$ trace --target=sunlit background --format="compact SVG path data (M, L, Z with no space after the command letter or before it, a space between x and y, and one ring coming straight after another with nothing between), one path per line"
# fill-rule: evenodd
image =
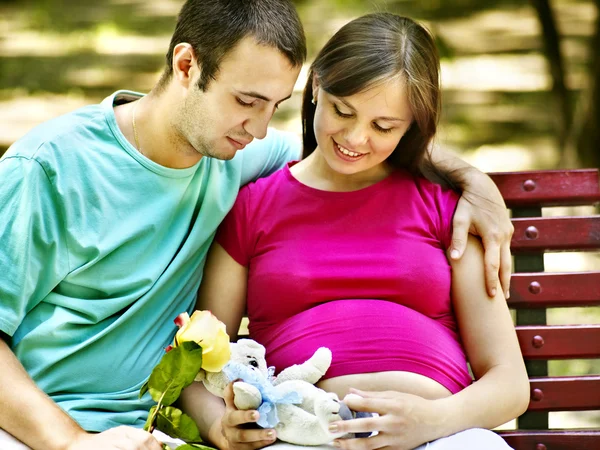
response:
M411 16L424 22L435 34L442 57L443 117L437 144L454 152L484 171L507 171L575 167L600 167L600 0L577 1L573 0L388 0L296 0L305 27L309 46L309 62L332 33L347 21L363 13L375 11L389 11ZM98 102L117 89L149 91L160 73L181 0L96 0L92 2L77 0L0 0L0 155L17 139L41 122L84 105ZM546 268L551 271L600 270L600 257L596 253L578 254L561 253L546 256ZM299 105L306 74L304 69L291 100L282 105L273 122L274 126L300 133ZM600 323L600 313L576 310L571 312L549 313L551 323ZM600 414L562 413L551 416L551 427L564 423L600 427ZM581 373L599 373L599 361L551 362L551 374L561 374L567 365ZM568 209L546 209L545 215L570 214Z

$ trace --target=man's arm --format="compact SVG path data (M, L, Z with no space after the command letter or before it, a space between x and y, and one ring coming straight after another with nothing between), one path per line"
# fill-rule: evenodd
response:
M84 431L65 413L36 386L12 352L4 339L0 339L0 364L2 368L0 375L0 427L34 449L41 448L51 450L68 448L68 443L77 439ZM35 411L35 416L31 413Z
M88 434L42 391L36 386L12 352L5 340L5 335L0 340L0 404L0 427L30 447L36 450L161 450L160 445L148 432L127 427L119 427L97 435Z
M69 269L61 262L68 261L68 254L59 220L50 220L55 217L62 217L57 196L48 177L37 162L28 158L11 156L0 161L0 213L9 220L0 222L0 333L0 427L35 450L143 450L160 450L160 444L147 432L123 426L97 435L88 434L77 424L35 384L11 349L9 342L29 311L39 304L58 283Z
M455 260L461 258L465 250L469 233L481 236L485 251L485 279L488 296L495 297L499 279L504 295L509 298L510 279L512 264L510 252L510 244L514 228L511 222L503 199L496 185L488 176L459 158L439 148L435 148L430 151L431 162L433 169L424 164L423 171L428 178L436 179L436 170L453 184L462 190L462 195L457 207L453 221L453 231L451 249L451 258Z

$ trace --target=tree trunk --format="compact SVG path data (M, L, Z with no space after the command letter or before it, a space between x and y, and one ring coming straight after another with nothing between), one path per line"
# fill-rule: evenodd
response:
M557 143L560 156L560 164L564 164L565 150L571 126L573 114L569 92L565 83L565 78L564 63L560 45L560 37L557 30L556 23L549 1L550 0L530 0L536 11L541 26L544 48L544 53L548 63L552 80L552 95L558 114L556 115Z
M589 83L587 92L583 94L581 100L585 102L584 113L581 126L577 127L579 131L575 137L576 141L578 159L583 167L589 167L600 168L600 0L595 0L597 8L597 16L595 33L590 43L590 50L591 66L589 76Z

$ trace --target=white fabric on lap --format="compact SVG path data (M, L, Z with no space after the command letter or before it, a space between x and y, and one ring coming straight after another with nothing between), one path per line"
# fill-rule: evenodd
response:
M0 429L0 449L3 450L32 450L20 441L15 438L4 430Z
M315 450L337 450L337 448L332 445L308 446L302 446L288 443L280 441L277 441L276 443L266 448L269 448L267 449L286 450L312 449Z
M185 442L179 439L173 438L158 430L154 430L152 434L158 440L163 443L168 445L171 449L175 449L179 446L185 444Z
M0 450L32 450L27 446L2 429L0 429ZM186 443L178 439L172 438L158 430L154 430L153 434L159 441L169 445L170 449L174 449L181 445Z
M419 446L416 450L511 450L504 440L495 433L491 431L483 429L471 429ZM0 450L32 450L25 445L0 428ZM269 449L283 450L298 450L302 448L317 450L334 450L337 448L331 445L311 446L299 446L279 441L275 444L269 447ZM157 430L152 434L159 440L167 444L173 449L180 445L185 444L180 440L172 438Z
M414 450L512 450L502 438L495 433L489 430L476 428L477 429L471 429L419 446ZM333 450L337 448L331 445L313 446L299 446L282 442L278 442L272 446L268 447L269 449L284 450L297 450L302 449L325 450Z
M474 428L444 438L419 446L416 450L504 450L512 450L502 438L492 431L486 429Z

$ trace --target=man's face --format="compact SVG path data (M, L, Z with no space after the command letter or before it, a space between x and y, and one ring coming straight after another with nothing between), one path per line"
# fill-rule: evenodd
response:
M292 67L287 58L275 48L257 44L253 38L247 36L225 56L216 75L216 80L210 80L206 91L201 91L197 86L200 72L191 82L187 95L180 108L174 125L179 134L201 155L226 160L233 158L238 150L242 149L255 138L260 139L265 137L268 124L280 103L291 96L300 68Z

